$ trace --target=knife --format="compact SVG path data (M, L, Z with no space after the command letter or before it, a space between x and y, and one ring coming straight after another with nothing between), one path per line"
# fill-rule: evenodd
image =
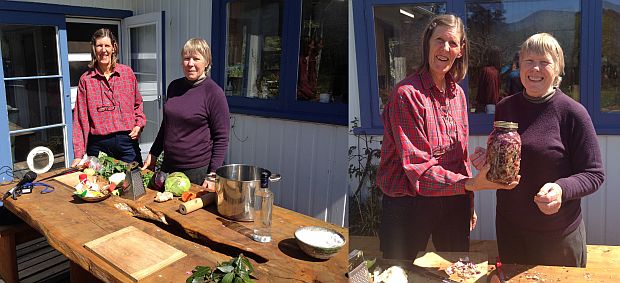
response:
M435 279L439 282L446 283L459 283L458 281L452 280L447 277L442 276L432 272L423 267L413 264L413 266L412 271L425 277Z

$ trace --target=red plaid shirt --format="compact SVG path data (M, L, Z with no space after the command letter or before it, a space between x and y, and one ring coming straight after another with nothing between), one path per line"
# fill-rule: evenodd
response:
M80 77L77 96L73 113L73 143L75 158L81 158L85 152L89 134L96 135L105 135L121 131L130 131L136 126L144 127L146 123L146 118L143 111L143 101L138 89L137 80L132 70L127 65L117 64L108 81L97 68L89 69Z
M421 195L428 196L447 196L465 194L465 181L471 174L467 152L468 136L468 118L466 98L462 89L449 75L445 76L449 86L444 94L435 86L429 73L423 71L412 75L397 84L385 107L382 115L384 126L384 134L381 152L381 159L377 174L377 183L385 194L392 197Z

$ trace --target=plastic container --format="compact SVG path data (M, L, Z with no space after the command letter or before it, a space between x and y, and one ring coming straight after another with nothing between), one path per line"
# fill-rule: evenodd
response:
M487 179L490 181L503 184L509 184L516 180L520 170L521 148L521 140L517 131L518 127L517 123L502 121L494 121L494 129L490 135L487 142L487 151L486 158L487 162L490 166L490 170L487 174Z

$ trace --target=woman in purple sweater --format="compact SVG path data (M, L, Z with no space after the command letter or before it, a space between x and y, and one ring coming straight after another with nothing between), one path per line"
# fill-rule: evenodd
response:
M213 172L222 165L228 148L230 117L226 98L222 89L207 74L212 62L210 47L204 39L192 38L186 42L181 53L184 77L172 81L168 87L167 98L163 108L164 117L157 136L144 163L143 169L154 167L155 161L162 151L165 152L161 171L168 172L184 172L192 182L213 191L213 183L206 180L208 173Z
M581 198L595 192L604 181L604 171L596 133L591 120L585 108L561 91L559 87L564 67L564 55L561 47L555 38L545 32L531 36L523 43L520 50L520 78L525 90L521 93L507 97L497 104L495 119L518 123L522 143L521 182L512 190L497 190L496 231L499 255L504 263L585 267L587 258L585 229L580 206ZM479 169L484 162L479 157L484 150L477 149L471 161Z

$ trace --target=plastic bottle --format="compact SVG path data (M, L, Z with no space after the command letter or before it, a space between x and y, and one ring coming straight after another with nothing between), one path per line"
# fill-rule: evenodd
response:
M260 242L271 242L271 224L272 220L273 194L268 187L270 177L268 172L261 172L261 187L256 191L255 196L254 208L255 212L254 223L254 229L252 236L253 240Z

